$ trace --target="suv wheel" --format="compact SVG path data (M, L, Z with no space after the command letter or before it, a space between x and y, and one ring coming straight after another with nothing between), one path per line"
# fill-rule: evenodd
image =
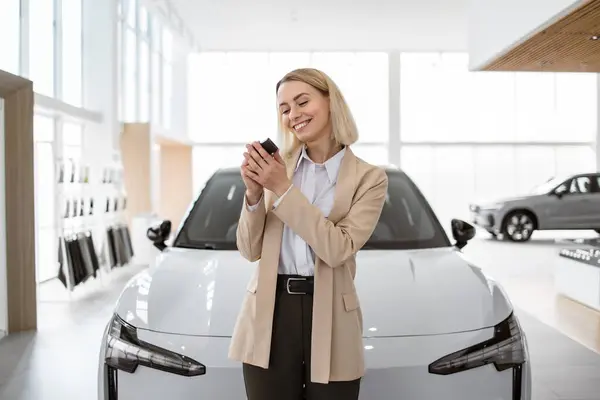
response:
M503 225L503 235L512 241L519 242L523 242L529 240L535 228L533 217L530 213L522 211L516 211L511 213L507 216Z

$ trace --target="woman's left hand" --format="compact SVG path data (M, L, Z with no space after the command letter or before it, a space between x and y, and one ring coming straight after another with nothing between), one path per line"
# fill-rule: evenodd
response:
M278 151L272 156L263 149L259 142L254 142L251 144L246 145L247 151L244 156L248 161L248 168L251 178L260 184L265 188L273 192L278 196L282 196L287 191L291 184L291 182L287 175L286 166Z

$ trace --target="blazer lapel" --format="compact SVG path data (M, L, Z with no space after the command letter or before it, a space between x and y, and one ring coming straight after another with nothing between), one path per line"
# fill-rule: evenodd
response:
M293 177L296 167L298 163L298 160L302 152L302 148L299 148L289 159L286 164L287 175L289 179L293 179Z
M338 175L334 197L334 203L329 215L328 219L335 223L339 222L347 213L351 206L356 184L356 157L348 145L346 148L346 153L343 158Z
M328 382L330 375L331 343L332 337L333 311L333 296L334 288L332 268L322 266L318 259L315 270L315 287L314 300L316 304L323 304L323 307L316 307L313 311L313 330L311 339L312 347L311 376L312 382ZM352 151L347 147L338 175L334 196L334 203L328 218L333 223L339 222L348 212L351 206L356 183L356 158Z

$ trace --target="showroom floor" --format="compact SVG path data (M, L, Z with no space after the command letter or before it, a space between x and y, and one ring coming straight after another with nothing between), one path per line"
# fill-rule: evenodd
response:
M532 242L520 245L490 240L482 235L465 248L465 254L505 286L517 309L528 338L532 357L535 400L575 399L582 400L600 400L600 315L566 300L555 300L552 284L552 267L559 259L555 256L557 248L569 243L557 244L550 236L538 238ZM112 310L114 303L127 279L142 268L130 267L113 274L110 281L73 295L71 301L56 282L47 283L40 288L39 333L13 335L0 341L0 400L51 400L62 399L95 400L96 381L96 366L101 335Z

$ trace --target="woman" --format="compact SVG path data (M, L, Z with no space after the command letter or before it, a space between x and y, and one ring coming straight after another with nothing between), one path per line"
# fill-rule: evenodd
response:
M309 400L357 400L359 395L360 380L364 372L362 333L362 315L354 284L356 268L355 255L372 234L381 212L387 192L387 177L383 169L373 166L356 157L348 147L357 140L358 134L352 115L339 89L327 75L315 69L299 69L286 74L276 86L279 126L284 135L285 153L268 155L257 141L248 145L241 171L247 190L237 230L237 245L242 256L252 262L259 261L253 277L249 282L230 346L230 358L243 362L243 374L248 400L297 400L305 398Z

